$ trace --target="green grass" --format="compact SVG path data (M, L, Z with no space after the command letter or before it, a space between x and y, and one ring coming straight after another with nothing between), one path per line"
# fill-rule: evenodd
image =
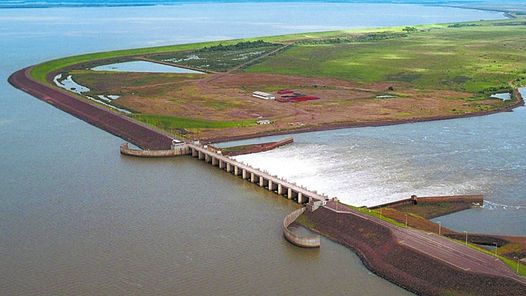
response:
M150 55L149 58L160 61L170 62L189 67L219 72L224 72L248 62L283 46L282 44L277 44L260 41L258 42L241 42L233 45L208 47L191 51L186 51L155 55Z
M81 63L97 61L98 60L128 57L136 56L171 53L185 51L197 50L206 47L216 46L220 44L225 45L233 45L240 42L264 40L266 42L274 42L274 43L325 38L330 38L339 36L343 33L350 33L359 34L379 31L373 27L372 29L356 29L340 31L313 32L290 34L274 36L215 41L198 43L151 47L130 49L91 53L61 58L44 62L37 65L31 70L30 74L33 79L42 83L47 84L46 77L48 73L54 72L66 67ZM388 31L398 32L402 32L403 27L391 27ZM425 25L420 27L430 28L436 25Z
M98 60L126 57L174 52L200 49L209 46L214 46L220 44L235 44L239 40L229 40L227 41L218 41L198 43L177 45L157 47L142 48L121 50L105 52L90 53L81 55L66 57L45 62L37 65L32 69L30 74L33 79L43 83L47 83L46 78L47 73L54 72L66 67L85 62L92 62Z
M497 255L496 257L508 266L515 272L517 268L517 262L515 261L500 255L498 255L498 248L497 251ZM493 256L495 256L495 252L470 243L467 245L471 248L486 254ZM519 263L519 275L522 276L526 276L526 265L522 263Z
M46 75L49 73L58 71L63 68L77 64L88 62L93 62L99 60L127 57L146 55L171 53L176 52L194 50L221 44L226 45L230 45L238 43L242 41L252 41L263 40L267 42L280 42L314 38L329 37L341 34L341 31L326 32L307 33L273 36L261 38L262 37L207 42L165 46L141 48L120 50L104 52L89 53L80 55L66 57L48 61L35 65L31 71L30 76L37 81L47 84Z
M386 217L382 214L381 209L369 209L365 207L355 207L347 205L342 204L342 205L350 208L358 212L377 218L381 220L389 223L398 227L405 227L405 224L399 222L393 219Z
M221 121L203 120L188 118L176 117L170 116L154 115L140 114L138 115L133 115L133 119L134 118L145 123L167 130L172 130L184 128L185 129L213 128L221 128L244 127L248 126L255 125L255 120L233 121Z
M408 34L407 36L366 42L351 42L317 45L296 45L275 56L266 59L261 63L248 67L245 71L255 73L273 73L314 77L330 77L367 83L389 81L409 83L420 89L447 89L477 93L488 93L495 89L510 89L508 82L526 76L526 26L512 26L510 21L498 21L511 26L496 26L489 22L475 22L477 26L467 26L453 27L445 26L425 27L418 32Z

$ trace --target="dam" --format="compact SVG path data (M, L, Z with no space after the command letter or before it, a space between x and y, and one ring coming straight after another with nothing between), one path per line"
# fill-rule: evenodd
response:
M186 143L187 154L195 158L202 160L229 173L256 184L280 195L285 196L289 199L293 200L300 204L319 201L326 202L335 199L313 191L311 191L304 187L290 182L277 176L273 175L237 161L227 156L222 155L221 151L206 145L202 146L196 143Z
M229 173L260 186L296 202L300 204L311 203L316 203L324 205L329 201L335 200L336 198L331 198L325 195L288 181L275 175L272 175L259 169L240 162L228 156L222 154L221 150L207 145L203 145L198 142L181 142L173 141L171 150L163 150L157 151L132 149L126 144L120 145L120 152L124 155L140 157L166 157L188 155L203 161Z

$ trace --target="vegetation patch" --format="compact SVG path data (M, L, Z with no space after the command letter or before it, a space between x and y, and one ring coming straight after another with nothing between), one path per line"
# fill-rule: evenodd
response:
M216 129L236 127L244 127L254 125L255 121L250 120L240 121L218 121L202 120L170 116L153 115L145 114L133 115L133 118L145 123L159 128L178 133L184 132L184 130L191 129Z
M256 41L247 41L226 45L220 44L212 46L208 46L192 51L187 51L158 55L149 56L151 59L190 67L218 72L224 72L248 62L253 59L260 57L282 47L284 45L267 42L262 40Z
M308 46L301 43L246 69L247 72L260 73L274 73L322 77L329 77L367 83L386 81L397 81L406 82L419 89L444 89L477 93L485 93L490 88L501 88L522 74L526 67L526 26L496 26L491 22L478 22L469 24L458 24L436 26L431 28L419 27L403 38L380 38L358 43L345 33L324 39L328 41L322 46ZM498 21L504 24L513 24L518 21ZM315 43L321 41L311 40L302 43Z
M309 39L297 41L296 44L301 45L316 45L339 44L345 44L355 42L366 42L382 40L393 39L407 37L409 32L414 32L411 28L415 29L412 27L407 27L405 33L399 32L388 32L390 31L382 32L377 32L358 34L346 34L346 35L327 38L313 39Z

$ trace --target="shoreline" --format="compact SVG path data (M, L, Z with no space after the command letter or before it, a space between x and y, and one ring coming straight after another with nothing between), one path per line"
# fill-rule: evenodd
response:
M295 134L343 129L355 128L376 127L396 125L448 120L483 116L506 112L513 112L514 109L525 105L524 99L518 90L514 88L513 92L516 96L517 102L501 108L489 111L481 111L458 115L450 115L436 116L425 118L408 119L398 120L388 120L369 122L343 123L336 123L319 126L309 127L287 130L269 131L251 135L245 135L225 137L220 137L202 140L203 143L221 143L233 141L246 140L265 137L284 135L291 135Z
M172 138L167 135L156 130L152 127L146 126L122 114L101 107L93 103L82 100L72 94L66 93L47 85L42 84L29 77L28 72L34 67L32 66L18 70L9 76L8 81L12 86L25 92L50 105L105 131L133 144L143 149L161 150L171 148Z

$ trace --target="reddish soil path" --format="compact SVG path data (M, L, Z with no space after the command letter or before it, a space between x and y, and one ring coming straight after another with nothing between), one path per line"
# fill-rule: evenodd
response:
M442 295L449 292L462 293L469 295L526 295L526 278L518 276L506 265L492 256L474 250L458 242L453 241L445 237L410 228L400 228L378 219L349 209L334 203L330 203L326 206L306 215L313 224L316 231L355 250L366 266L378 275L420 295Z
M28 75L31 67L20 70L12 74L8 80L13 86L42 100L86 122L104 130L129 142L144 149L170 149L172 138L160 132L145 126L124 116L103 108L94 105L58 90L41 84L31 79Z

